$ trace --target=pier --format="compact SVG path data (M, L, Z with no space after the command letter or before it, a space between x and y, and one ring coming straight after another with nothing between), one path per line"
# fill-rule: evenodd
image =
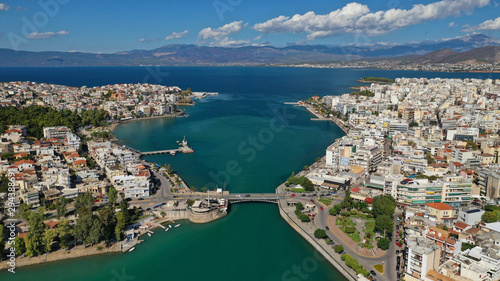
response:
M181 143L178 142L181 147L176 149L159 150L155 151L141 152L137 152L142 156L148 155L167 154L175 155L176 153L181 152L186 154L189 153L194 153L194 150L188 146L188 144L185 138L185 136L183 140Z

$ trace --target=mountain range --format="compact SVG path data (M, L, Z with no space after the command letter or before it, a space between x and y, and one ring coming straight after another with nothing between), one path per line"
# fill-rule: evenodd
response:
M101 54L78 52L65 52L47 51L41 52L19 51L8 49L0 49L0 67L26 67L89 66L115 66L170 65L268 65L306 63L326 63L368 59L389 59L421 63L437 63L441 62L452 63L468 62L473 63L485 63L500 62L500 43L483 34L474 34L452 39L427 41L397 45L383 44L357 45L339 45L335 46L323 45L292 45L284 47L262 46L222 47L212 47L195 45L173 44L150 50L136 50L105 54Z

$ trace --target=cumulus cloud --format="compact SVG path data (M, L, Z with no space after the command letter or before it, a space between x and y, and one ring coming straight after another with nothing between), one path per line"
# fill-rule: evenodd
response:
M455 26L455 22L452 22L447 25L450 27L451 27Z
M70 32L62 30L64 31L54 32L48 32L42 33L34 32L27 35L26 38L33 39L46 39L51 38L57 36L70 34L68 33Z
M464 31L467 32L482 30L500 30L500 17L497 18L491 21L491 19L484 22L476 26L463 26L465 27Z
M426 5L420 4L414 5L410 10L402 9L392 9L385 11L381 11L371 12L367 5L363 5L358 3L349 3L342 8L331 12L325 15L318 15L311 11L302 15L297 14L292 17L282 15L262 23L258 23L253 26L253 29L262 33L307 33L307 39L312 40L319 38L327 37L339 34L352 33L364 33L369 36L384 34L394 30L428 21L450 17L457 17L465 13L470 13L477 7L483 7L490 4L490 0L442 0L442 1L431 3Z
M169 40L178 39L186 37L187 33L190 31L186 30L182 32L174 32L172 33L166 37L165 36L165 40Z
M7 11L10 9L10 5L9 7L8 5L4 3L0 3L0 11Z
M248 45L250 42L250 40L234 40L228 37L223 37L211 42L210 45L210 46L219 47L239 47Z
M220 39L239 32L244 29L247 25L247 23L243 23L243 21L235 21L218 28L213 28L209 27L205 28L199 32L198 37L204 40L211 39Z

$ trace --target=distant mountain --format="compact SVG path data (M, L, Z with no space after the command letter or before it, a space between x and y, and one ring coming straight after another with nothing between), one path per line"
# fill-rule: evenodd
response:
M33 66L37 67L44 66L129 66L152 65L255 65L309 63L326 63L350 60L404 57L400 59L410 60L417 59L422 62L449 61L461 61L464 52L488 46L496 46L500 44L489 37L481 34L474 34L458 38L438 41L427 41L402 45L375 44L367 46L358 46L354 45L340 46L314 45L294 45L285 47L259 46L231 47L212 47L193 45L176 44L168 45L151 50L136 50L120 52L109 54L98 54L78 52L39 52L17 51L6 49L0 49L0 66L6 67L13 66ZM470 61L490 61L497 58L492 52L492 50L477 51L466 55ZM480 55L489 51L490 55Z

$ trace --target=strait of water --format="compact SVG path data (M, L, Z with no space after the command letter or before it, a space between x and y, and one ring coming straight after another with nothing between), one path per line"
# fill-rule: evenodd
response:
M499 78L500 75L455 73L413 72L371 70L276 68L208 67L85 67L81 68L0 68L0 81L32 81L77 86L91 86L121 83L149 83L178 86L184 89L190 87L195 91L216 91L220 95L196 101L197 105L185 108L189 117L153 119L129 122L116 127L115 134L128 146L144 151L176 148L176 142L186 136L195 154L162 155L148 156L148 160L159 164L170 163L190 186L205 187L225 186L232 192L271 192L294 171L299 170L324 154L325 148L344 133L331 122L309 120L313 116L302 108L283 104L287 101L296 101L316 94L320 96L350 92L349 87L356 85L355 80L368 76L388 77ZM276 205L260 203L234 204L228 216L212 223L200 225L183 222L181 227L166 232L159 230L131 253L102 255L19 268L16 274L0 273L1 280L217 280L346 280L330 263L319 258L314 249L281 219ZM301 268L301 273L293 272L296 267Z

